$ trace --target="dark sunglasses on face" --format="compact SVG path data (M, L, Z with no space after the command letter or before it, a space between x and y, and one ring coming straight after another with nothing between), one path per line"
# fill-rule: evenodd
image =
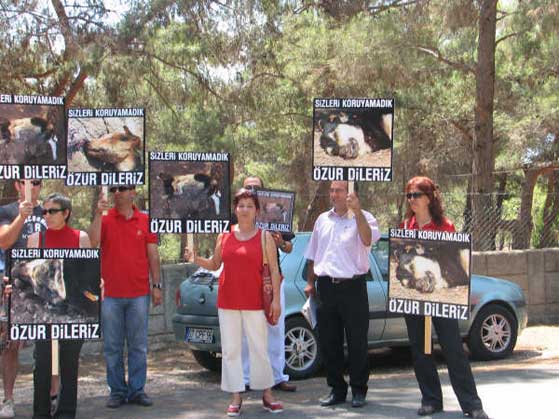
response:
M417 199L426 194L422 192L409 192L411 193L406 193L406 198L409 199Z
M245 187L246 190L256 192L256 191L261 189L261 187L256 185L249 185Z
M32 181L30 181L33 186L40 186L42 183L42 181L36 180ZM19 180L18 182L23 185L25 185L25 181L23 180Z
M133 187L127 186L120 186L118 187L111 187L109 190L110 193L114 193L118 191L119 192L123 192L134 189Z
M52 215L58 212L61 212L65 210L63 209L49 208L51 209L43 209L42 214L45 215L48 213L50 215Z

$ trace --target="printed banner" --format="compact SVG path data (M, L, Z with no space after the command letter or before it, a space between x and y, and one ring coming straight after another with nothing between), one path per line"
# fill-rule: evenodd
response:
M0 94L0 180L19 179L58 179L66 177L66 128L64 110L64 98L60 97Z
M144 184L145 170L145 111L141 108L106 108L102 109L68 109L68 176L66 180L66 186L124 185L139 185Z
M392 180L393 133L394 107L394 99L386 98L381 99L365 98L326 99L316 98L313 102L313 169L312 178L316 181L332 181L336 180L357 181L371 181L384 182Z
M11 254L10 278L12 286L12 292L9 305L9 331L11 340L87 339L100 339L100 266L99 249L65 249L39 248L27 249L15 248L10 250Z
M257 195L260 206L260 210L256 218L256 223L257 227L265 230L281 232L290 232L293 230L292 225L295 200L295 192L264 189L257 189Z
M465 320L469 318L469 301L471 274L471 235L467 233L456 233L436 231L396 229L390 229L388 311L392 313L420 315Z
M159 152L155 151L149 153L149 162L150 230L155 233L170 233L174 234L195 233L218 233L229 231L230 217L230 155L226 153L200 152Z

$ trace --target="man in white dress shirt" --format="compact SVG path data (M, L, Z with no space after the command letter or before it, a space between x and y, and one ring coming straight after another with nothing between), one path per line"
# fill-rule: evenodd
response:
M331 388L331 394L321 401L321 406L330 406L346 402L348 384L344 378L344 332L347 337L349 360L349 373L353 407L362 407L365 403L369 373L368 364L368 338L369 312L366 280L369 270L369 253L372 244L381 237L376 220L370 213L361 209L359 198L354 193L348 194L348 182L333 181L330 188L330 198L333 208L323 213L317 218L305 256L309 261L307 284L304 292L308 295L316 295L318 302L317 310L319 342L327 374L327 383Z

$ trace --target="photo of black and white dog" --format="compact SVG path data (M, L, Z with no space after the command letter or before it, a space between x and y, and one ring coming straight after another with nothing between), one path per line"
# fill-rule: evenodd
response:
M441 302L448 302L467 305L468 292L470 280L470 257L471 251L468 243L435 241L412 239L390 239L390 297L399 298L425 300ZM445 301L450 297L453 301Z
M151 218L168 219L212 220L213 219L224 220L229 218L228 200L229 194L229 181L228 164L219 162L187 162L165 161L151 161L150 166L150 214Z
M358 158L377 151L390 148L392 139L392 114L379 109L359 109L354 110L339 110L318 112L317 126L320 133L320 146L327 154L349 160Z

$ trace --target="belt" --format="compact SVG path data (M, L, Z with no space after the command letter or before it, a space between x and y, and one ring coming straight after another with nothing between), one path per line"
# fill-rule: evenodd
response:
M352 277L338 277L322 276L319 278L324 278L330 280L332 284L340 284L348 281L365 279L367 275L365 274L358 274L360 275L355 275Z

